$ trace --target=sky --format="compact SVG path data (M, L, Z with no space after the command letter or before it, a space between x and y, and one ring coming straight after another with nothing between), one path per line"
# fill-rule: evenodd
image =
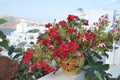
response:
M107 9L111 9L120 10L120 0L0 0L0 15L4 15L15 16L15 17L28 19L42 22L53 22L55 18L56 19L65 19L68 15L69 14L75 13L76 12L78 8L82 8L84 12L84 13L88 14L90 10L97 9L103 9L101 8Z

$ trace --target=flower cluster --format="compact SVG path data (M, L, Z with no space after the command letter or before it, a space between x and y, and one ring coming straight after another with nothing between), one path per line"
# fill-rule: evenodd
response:
M33 50L30 50L28 49L25 54L23 60L24 65L29 65L30 66L28 70L28 74L33 74L33 71L31 71L35 68L39 68L37 69L44 68L45 71L47 72L51 72L52 70L52 68L47 64L45 60L41 61L37 61L37 64L36 65L32 62L31 61L33 53Z
M89 28L85 28L90 25L89 24L88 20L83 19L79 19L77 16L73 15L68 15L67 19L65 20L60 21L57 23L55 22L51 24L51 23L46 24L45 27L49 29L43 34L39 36L37 42L34 47L29 50L28 49L24 55L23 61L25 65L29 65L29 70L27 71L31 73L35 73L31 71L35 69L35 68L39 69L43 69L45 72L49 72L48 73L53 71L54 73L58 70L59 66L61 60L71 58L81 58L85 56L85 59L89 66L95 63L97 61L94 61L93 57L96 57L100 59L102 54L106 54L106 51L109 50L110 46L112 46L113 40L116 37L115 34L114 34L110 32L105 32L105 30L108 25L108 17L105 15L100 17L99 21L94 23L93 22L93 26ZM53 65L53 59L56 63L54 67ZM102 53L97 53L100 52Z

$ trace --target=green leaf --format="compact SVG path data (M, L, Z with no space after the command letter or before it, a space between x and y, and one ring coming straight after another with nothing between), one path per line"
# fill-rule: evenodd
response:
M89 65L93 65L94 63L94 61L90 55L85 58L89 64Z
M109 56L104 50L104 53L102 55L108 58Z
M0 19L0 24L2 24L8 21L5 21L7 20L2 19Z
M8 50L9 48L8 41L6 40L2 40L4 41L0 42L0 46L1 46Z
M94 73L94 69L90 68L89 67L86 71L85 76L86 80L97 80L97 78Z
M91 51L91 55L92 54L99 59L102 59L101 55L94 51Z
M34 74L35 78L37 79L45 75L42 73L44 73L44 69L42 68L40 69L34 69L34 72L37 72L35 73Z
M0 31L0 38L5 39L3 38L7 38L6 37L2 31Z
M105 70L108 70L109 68L109 64L104 64L102 68Z
M13 59L20 58L18 57L23 56L23 53L18 53L20 54L16 54L13 58Z
M99 66L103 65L103 62L102 61L98 61L94 64L97 66Z
M105 80L102 78L102 74L100 74L100 73L96 71L96 75L99 80Z

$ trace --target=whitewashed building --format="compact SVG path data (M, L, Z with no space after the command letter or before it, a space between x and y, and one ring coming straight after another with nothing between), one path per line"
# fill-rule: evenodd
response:
M37 29L41 31L39 32L43 32L47 29L43 26L45 25L36 25L25 22L23 22L19 23L16 27L16 32L26 32L30 30Z
M91 27L91 24L92 26L94 22L98 22L99 18L103 15L107 15L109 19L108 20L110 21L108 30L112 29L112 27L111 26L115 24L116 24L116 23L120 17L120 11L118 10L110 10L104 9L101 9L97 10L91 10L89 14L88 15L88 19Z
M12 34L7 36L7 37L9 40L9 45L12 46L10 45L17 46L21 46L21 43L23 47L24 45L25 50L31 47L33 45L30 43L36 43L37 39L38 36L43 33L47 30L44 26L41 26L29 24L24 22L25 23L21 22L23 23L19 23L16 27L16 30L15 31L11 33Z

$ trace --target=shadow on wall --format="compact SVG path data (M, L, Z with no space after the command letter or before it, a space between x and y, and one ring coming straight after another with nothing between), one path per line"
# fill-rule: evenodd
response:
M120 80L120 74L117 79L118 80Z

